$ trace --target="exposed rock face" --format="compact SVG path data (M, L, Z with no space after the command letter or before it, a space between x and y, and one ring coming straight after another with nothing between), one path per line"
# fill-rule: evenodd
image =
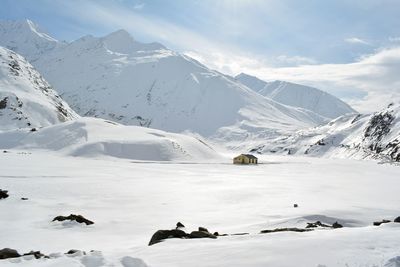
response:
M339 228L343 228L343 225L342 225L337 222L335 222L332 226L332 228L336 229Z
M277 229L267 230L263 230L259 233L265 234L266 233L285 232L306 232L313 231L313 229L309 229L295 228L275 228Z
M306 228L310 228L325 227L332 227L329 225L321 223L323 222L317 221L314 223L307 223L307 224Z
M176 225L176 229L181 228L185 228L185 226L180 222L179 221Z
M373 222L373 225L376 226L380 226L382 224L389 223L392 221L388 220L384 219L385 220Z
M44 257L48 257L47 258L49 257L45 255L39 251L31 251L29 252L24 254L21 256L26 256L31 255L35 257L37 259Z
M181 230L175 229L171 230L159 230L155 233L153 235L149 243L149 246L153 245L162 241L166 239L173 238L187 238L188 236L189 235L185 232Z
M166 239L175 238L185 239L204 238L210 238L215 239L218 237L215 235L210 233L207 229L203 227L199 227L199 231L193 231L189 234L184 231L179 229L165 230L159 230L153 234L153 235L149 243L149 246L153 245L162 241ZM177 223L177 227L180 226L184 226L181 222Z
M66 220L75 221L79 223L86 223L84 224L89 225L94 224L94 222L87 219L81 215L70 214L69 216L59 216L55 217L52 221L64 221Z
M20 257L21 255L17 252L18 251L13 249L7 248L5 248L0 250L0 259L4 259Z
M199 231L193 231L189 234L189 238L210 238L215 239L218 237L210 233Z
M325 224L320 221L316 221L315 223L307 223L306 229L307 228L315 228L320 227L329 228L338 229L336 228L341 228L344 226L342 225L337 222L336 222L331 225Z
M4 199L9 197L8 191L6 190L4 190L0 189L0 199Z

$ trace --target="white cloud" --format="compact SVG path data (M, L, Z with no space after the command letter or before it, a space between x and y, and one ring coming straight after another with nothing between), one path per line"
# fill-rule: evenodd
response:
M276 59L284 64L291 65L298 65L313 64L317 64L317 61L314 59L306 57L298 56L293 56L281 55L276 58Z
M145 4L143 3L137 3L139 4L135 4L133 7L134 9L139 10L143 9L145 6Z
M400 37L390 37L388 38L390 42L400 42Z
M352 103L356 105L361 112L372 111L387 105L391 101L399 101L400 97L400 81L399 77L400 61L400 47L395 47L378 51L374 54L365 56L358 61L353 63L343 64L331 64L309 65L296 67L278 68L266 68L247 70L250 73L268 79L275 79L286 80L315 86L345 98L353 96L350 94L346 95L346 91L351 92L365 92L366 96L358 100L353 99Z
M348 38L344 40L346 42L351 44L355 44L370 45L370 43L366 41L356 37L350 37L352 38Z

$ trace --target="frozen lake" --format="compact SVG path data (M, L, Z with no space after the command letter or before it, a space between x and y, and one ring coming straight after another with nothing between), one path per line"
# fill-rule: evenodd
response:
M259 161L263 163L256 166L239 166L230 164L230 159L219 163L193 163L134 162L127 160L110 160L67 157L36 151L26 154L13 151L0 154L0 188L9 190L10 197L0 201L0 248L10 247L22 252L39 250L46 254L74 249L102 251L99 255L72 258L63 256L55 259L27 260L0 261L0 266L141 266L120 261L126 256L142 259L149 266L347 266L399 266L395 259L388 263L389 259L400 256L400 223L390 223L378 227L372 226L373 221L388 219L392 220L400 215L400 170L398 166L380 165L375 162L291 157L263 156ZM153 233L159 229L172 229L179 220L189 232L203 226L214 232L231 234L245 232L250 235L190 240L170 239L150 247L147 245ZM318 220L330 224L337 221L346 227L339 229L318 229L312 232L300 233L289 232L268 234L259 234L260 230L282 227L305 227L307 222L314 222ZM96 223L91 226L50 222L56 215L81 214ZM28 197L25 202L20 197ZM295 202L300 207L294 208Z

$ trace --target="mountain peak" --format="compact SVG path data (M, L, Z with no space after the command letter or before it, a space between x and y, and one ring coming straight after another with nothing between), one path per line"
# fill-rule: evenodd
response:
M5 33L11 31L16 31L20 34L25 35L31 35L35 36L36 35L37 37L45 39L52 42L57 42L59 41L55 39L47 34L44 30L39 27L39 25L28 19L24 19L26 20L4 21L0 21L0 26L1 32Z
M101 39L105 44L108 49L113 52L124 54L130 54L134 52L139 51L156 50L165 49L165 47L160 44L156 43L147 43L149 44L139 42L134 39L130 33L123 29L121 29L107 35Z
M106 36L105 37L105 38L112 37L117 37L130 39L134 40L134 39L131 34L127 31L123 29L118 29L120 30L117 30L111 33Z
M57 46L62 45L62 44L39 28L39 26L27 18L26 20L10 21L0 21L0 45L16 52L26 57L29 61L33 62L39 58L41 54L53 49Z

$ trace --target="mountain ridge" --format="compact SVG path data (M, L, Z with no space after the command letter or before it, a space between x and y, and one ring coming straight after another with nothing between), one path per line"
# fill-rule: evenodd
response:
M305 155L311 156L341 158L372 159L386 161L400 162L400 103L391 103L384 109L369 115L355 114L350 114L342 116L325 125L309 129L299 131L296 133L269 140L262 145L255 147L251 151L255 153L266 154L270 153L275 154Z
M235 77L235 79L248 87L264 96L286 105L308 109L316 113L329 119L333 119L349 113L356 113L356 111L343 101L332 95L324 91L311 87L290 82L275 80L277 81L267 82L262 80L254 76L242 73Z
M145 44L136 41L125 31L120 30L102 37L85 36L73 42L55 46L53 50L43 52L39 58L35 59L34 64L49 82L54 85L66 101L82 116L93 116L116 121L124 124L151 127L173 132L191 131L209 137L217 133L226 137L231 130L244 133L238 138L244 138L247 132L255 130L271 132L292 131L324 123L326 119L308 110L287 106L266 98L238 83L231 77L210 69L194 60L155 43Z

